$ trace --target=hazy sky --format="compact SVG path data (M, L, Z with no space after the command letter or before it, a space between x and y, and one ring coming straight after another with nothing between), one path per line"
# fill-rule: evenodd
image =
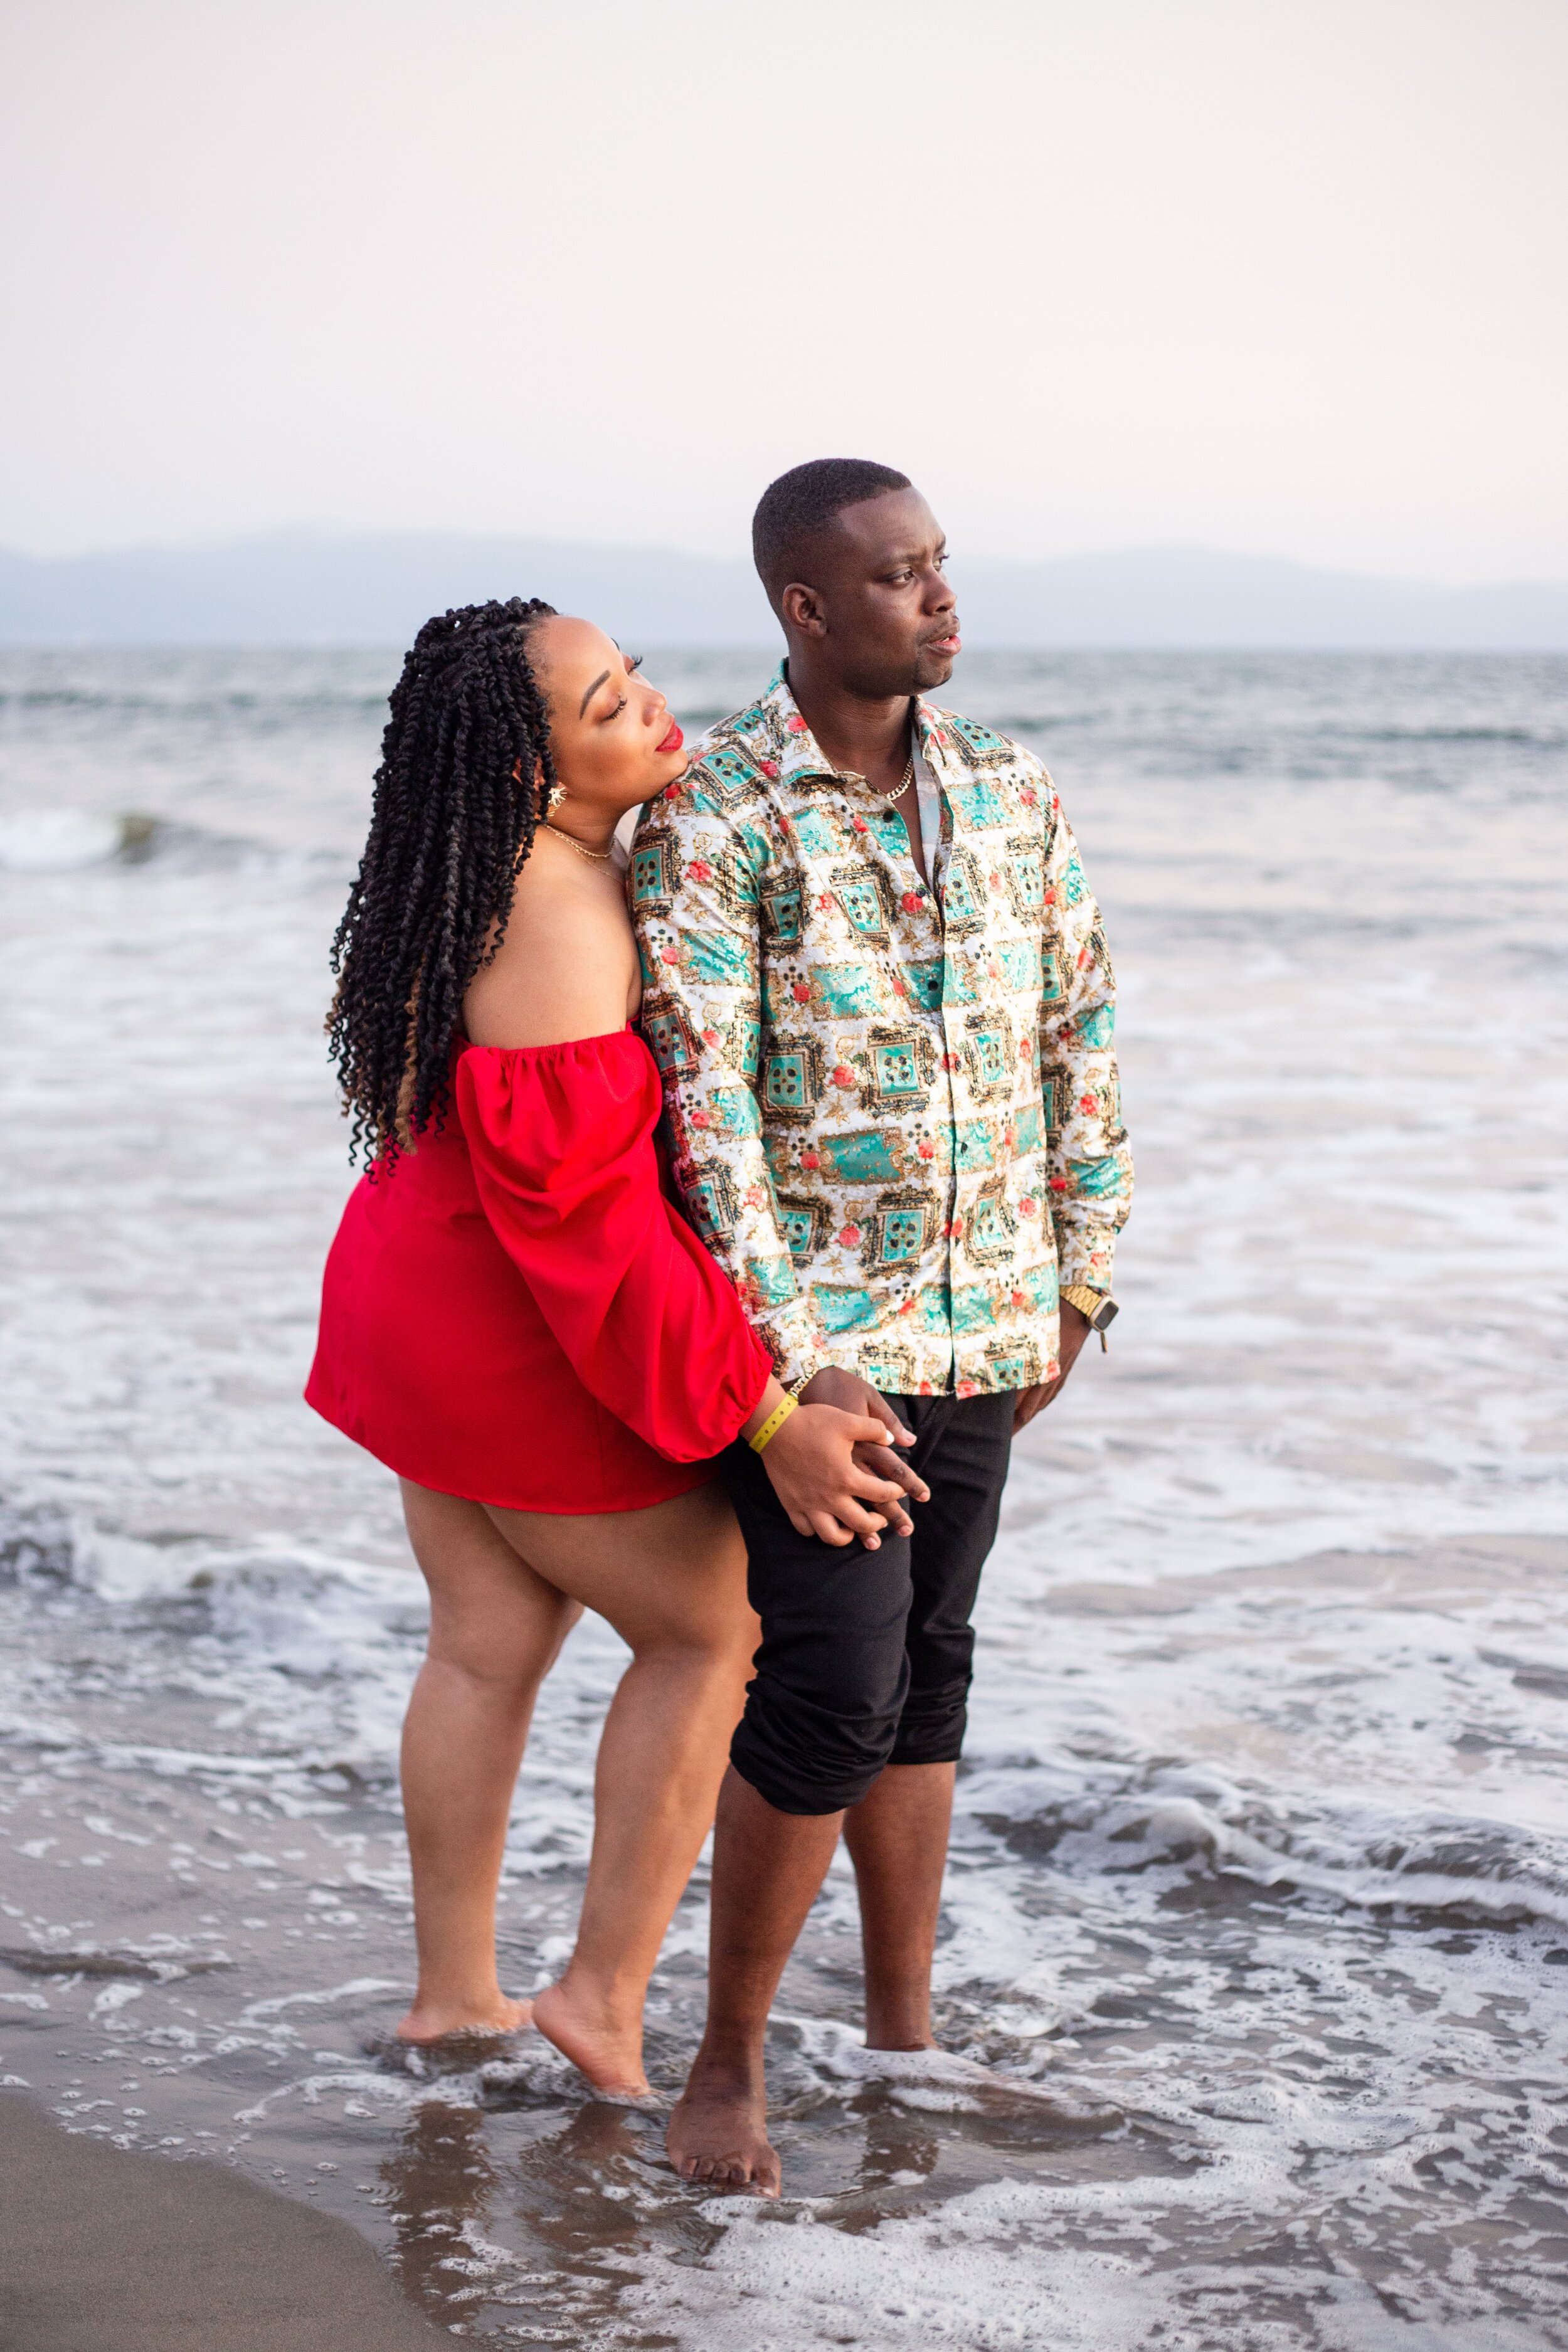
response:
M0 0L1 306L9 352L0 377L0 542L46 551L290 526L489 530L740 552L754 496L774 472L814 454L871 455L914 473L963 552L1030 556L1130 544L1196 543L1431 577L1568 576L1568 0Z

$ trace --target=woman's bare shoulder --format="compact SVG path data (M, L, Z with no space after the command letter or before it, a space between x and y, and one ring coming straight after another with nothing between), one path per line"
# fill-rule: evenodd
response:
M477 974L465 997L465 1028L474 1045L525 1048L607 1034L624 1026L635 1009L637 971L635 942L617 880L608 874L549 872L530 859L520 876L506 936L494 961Z

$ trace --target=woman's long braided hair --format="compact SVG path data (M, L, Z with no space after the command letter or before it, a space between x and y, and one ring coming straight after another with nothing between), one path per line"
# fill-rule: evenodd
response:
M331 953L338 985L326 1026L353 1130L352 1155L390 1168L446 1108L452 1040L460 1024L464 993L479 968L493 960L504 937L517 883L554 780L546 702L528 661L527 633L555 610L543 601L514 598L450 610L422 627L392 693L364 855Z

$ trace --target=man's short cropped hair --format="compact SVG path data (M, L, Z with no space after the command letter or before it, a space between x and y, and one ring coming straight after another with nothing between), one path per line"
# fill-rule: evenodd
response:
M773 600L790 581L800 577L799 562L806 543L847 506L911 487L909 478L893 468L868 461L831 457L799 465L771 482L758 504L752 522L754 566Z

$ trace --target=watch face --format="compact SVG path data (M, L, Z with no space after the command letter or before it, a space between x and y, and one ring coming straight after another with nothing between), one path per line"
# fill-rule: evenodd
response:
M1120 1310L1116 1302L1109 1297L1102 1301L1089 1320L1090 1328L1097 1331L1103 1331L1116 1317Z

